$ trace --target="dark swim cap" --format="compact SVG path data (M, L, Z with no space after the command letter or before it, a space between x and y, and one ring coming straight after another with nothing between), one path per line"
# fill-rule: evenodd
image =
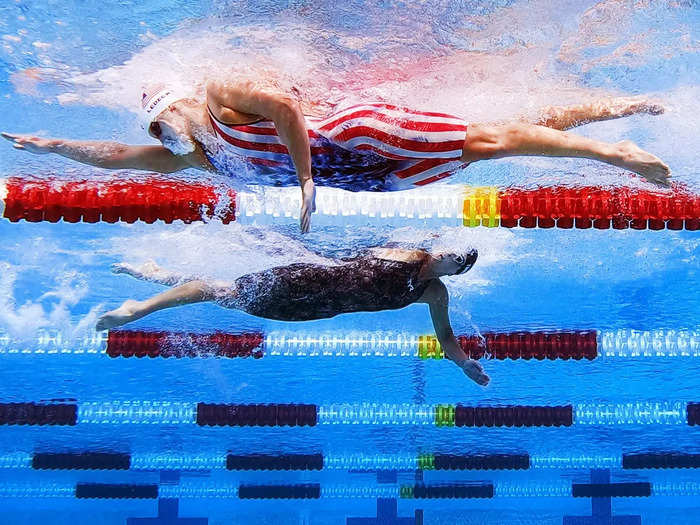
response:
M478 251L475 249L471 249L461 254L454 254L454 260L460 267L456 274L460 274L465 272L469 270L473 266L477 259L478 255Z

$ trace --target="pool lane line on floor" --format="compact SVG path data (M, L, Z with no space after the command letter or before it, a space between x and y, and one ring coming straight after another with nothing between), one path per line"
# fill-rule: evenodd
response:
M110 357L217 358L271 358L396 357L430 359L445 359L444 354L435 336L386 331L306 332L302 330L276 330L268 332L222 332L200 333L167 331L113 330L71 339L64 337L59 330L43 330L30 339L16 339L6 334L0 334L0 355L106 355ZM458 341L467 355L473 359L590 360L601 358L691 358L700 357L700 329L658 329L649 331L618 329L614 330L573 330L488 332L478 335L458 335Z
M603 454L595 450L588 454L573 454L557 453L545 454L517 452L511 453L440 453L400 454L318 453L247 453L243 454L223 453L197 454L104 452L104 448L99 451L68 452L16 452L0 454L0 469L66 470L201 471L345 471L351 473L386 471L404 472L423 471L499 471L589 469L657 470L700 469L700 454L677 451L628 452Z
M328 425L366 425L458 427L563 427L593 425L604 426L649 425L700 425L700 403L680 401L612 403L594 402L552 406L510 405L477 406L457 404L335 403L324 405L289 403L246 404L135 400L121 401L85 401L68 403L22 402L0 403L0 425L65 426L88 425L196 425L204 427L285 427Z
M342 217L342 222L357 219L374 222L391 221L436 220L453 225L494 227L606 229L700 230L700 196L675 183L673 191L651 190L632 188L570 187L511 188L450 186L406 192L345 192L328 188L319 188L316 199L316 217ZM178 220L189 222L217 218L226 224L236 220L255 222L277 220L282 217L297 219L299 213L298 188L265 188L257 192L237 192L227 187L155 177L133 179L73 180L63 179L10 177L0 180L0 213L10 221L49 222L134 222L138 220L150 223L160 220L169 223Z

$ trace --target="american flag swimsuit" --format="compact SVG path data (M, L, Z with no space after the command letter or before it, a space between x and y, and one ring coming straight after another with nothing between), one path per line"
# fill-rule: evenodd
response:
M311 149L313 176L318 185L331 186L356 191L390 191L422 186L443 179L465 165L460 159L467 130L467 122L457 117L440 113L416 111L387 104L363 104L345 108L325 118L306 117ZM252 184L285 186L298 184L295 169L287 149L281 142L272 121L264 120L246 125L232 126L219 122L209 110L210 119L216 135L216 145L205 147L210 161L219 171Z

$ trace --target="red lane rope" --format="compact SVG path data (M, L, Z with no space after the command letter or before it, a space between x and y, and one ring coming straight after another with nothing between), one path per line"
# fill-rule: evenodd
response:
M513 188L500 191L500 226L507 227L573 228L577 228L620 229L626 228L659 230L666 228L673 230L700 230L700 197L676 185L673 192L663 192L644 189L584 187L580 188L546 187L529 190Z
M584 359L593 360L598 356L597 349L597 331L580 331L578 332L525 332L503 333L484 333L482 337L472 336L458 336L459 343L467 355L474 359L488 358L501 360L508 359L565 360L572 359L577 360Z
M180 332L169 332L161 331L153 332L120 330L109 332L108 336L106 353L111 357L172 357L176 358L187 357L225 357L229 358L248 357L263 358L262 344L264 335L260 333L254 333L232 334L217 332L210 334L199 334Z
M318 406L311 404L210 404L201 402L197 404L196 421L199 426L315 426L318 422Z
M235 220L235 191L228 189L221 191L210 185L154 178L150 178L142 182L115 180L103 181L87 180L79 181L37 180L12 177L6 181L7 195L5 199L4 217L13 222L24 220L31 222L57 222L62 219L67 222L84 222L93 223L101 221L111 223L119 221L130 223L140 220L150 224L160 219L167 223L177 220L187 222L198 221L216 214L225 224Z
M216 215L226 224L236 219L235 191L202 183L189 183L159 178L150 178L142 182L123 180L98 181L94 180L70 181L13 178L7 179L4 217L14 222L21 220L57 222L62 219L68 222L134 222L139 219L149 223L159 220L170 222L177 220L192 222ZM665 192L630 188L568 187L544 187L533 189L508 188L498 191L493 203L485 202L480 205L497 208L487 212L503 227L556 228L643 229L700 230L700 195L692 193L680 185L675 185L673 191Z
M106 353L111 357L203 357L214 356L230 358L248 357L261 358L265 352L264 342L266 335L258 332L240 333L228 333L218 332L207 334L179 332L124 330L111 330L108 335ZM459 343L468 356L475 359L495 359L576 360L585 359L592 360L598 357L597 331L585 331L486 333L481 336L458 336ZM437 347L436 339L426 340L421 336L416 347L417 355L424 358L436 357Z
M74 403L68 404L63 403L23 402L17 402L13 403L0 403L0 425L69 425L73 426L77 424L77 413L78 405Z
M555 406L529 406L517 405L498 407L466 406L458 404L455 408L455 426L460 427L464 426L473 427L501 427L564 426L571 426L573 422L573 405Z

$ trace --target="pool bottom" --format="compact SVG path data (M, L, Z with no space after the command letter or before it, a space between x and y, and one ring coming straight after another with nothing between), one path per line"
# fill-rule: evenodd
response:
M70 475L81 482L71 482L67 480L7 482L7 471L0 476L3 523L37 524L42 523L82 525L99 521L106 525L195 525L252 523L271 524L415 525L448 523L489 525L543 523L570 525L581 524L692 524L698 498L682 491L699 484L682 475L674 481L660 479L649 482L626 479L618 472L607 469L562 472L546 481L519 476L519 480L496 479L488 484L483 473L451 483L422 479L420 473L364 473L345 483L281 482L250 482L237 484L210 479L203 472L196 476L174 472L145 474L151 482L107 482L102 473ZM665 494L653 494L653 486L667 489ZM5 491L11 486L15 487L14 495ZM526 495L518 486L530 488Z

